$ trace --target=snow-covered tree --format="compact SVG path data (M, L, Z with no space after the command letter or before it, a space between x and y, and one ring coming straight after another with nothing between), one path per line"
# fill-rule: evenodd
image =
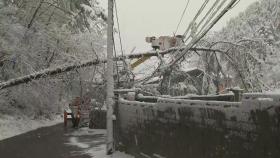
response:
M100 58L104 56L105 40L105 21L104 10L101 8L96 0L63 0L59 1L55 0L0 0L0 32L1 36L0 43L0 82L35 72L40 70L58 66L63 64L80 62L84 60ZM33 113L34 117L43 113L55 112L63 100L71 98L81 94L86 93L87 89L83 88L96 81L100 81L103 74L103 66L92 68L86 68L50 78L32 82L31 84L18 86L1 92L1 103L5 103L6 106L17 105L29 110Z
M246 11L241 13L238 17L232 19L228 22L227 26L220 31L206 37L205 40L209 42L203 45L205 46L221 50L225 53L219 53L216 62L209 62L215 67L209 69L214 73L213 77L218 76L225 76L230 75L236 83L234 84L252 92L259 92L265 90L271 90L275 88L279 88L279 77L280 73L279 68L280 32L280 23L279 19L280 13L280 5L278 0L262 0L254 3L248 7ZM210 56L214 57L214 56L213 52ZM213 72L218 70L218 72ZM216 66L212 64L216 64Z

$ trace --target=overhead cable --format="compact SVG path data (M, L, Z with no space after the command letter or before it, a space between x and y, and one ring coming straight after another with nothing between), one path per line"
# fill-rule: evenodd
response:
M175 32L173 33L176 35L178 31L180 25L181 25L183 18L185 15L187 9L189 5L190 0L187 0L187 3L182 14L178 24Z

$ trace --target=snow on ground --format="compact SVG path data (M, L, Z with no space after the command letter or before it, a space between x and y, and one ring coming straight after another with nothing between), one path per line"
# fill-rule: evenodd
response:
M81 128L67 135L69 135L70 136L67 144L65 145L69 145L77 147L81 149L82 149L83 153L89 155L94 158L134 158L134 157L121 152L116 152L112 155L110 156L106 155L106 145L105 141L106 135L106 130L100 130L85 128ZM72 154L75 154L75 150L74 153Z
M280 94L280 89L273 89L275 90L267 91L264 93L273 94Z
M63 118L59 115L55 116L54 118L50 120L50 119L30 120L30 118L29 117L21 116L16 116L2 115L0 118L0 140L2 140L8 138L25 133L42 127L46 127L54 125L63 122Z

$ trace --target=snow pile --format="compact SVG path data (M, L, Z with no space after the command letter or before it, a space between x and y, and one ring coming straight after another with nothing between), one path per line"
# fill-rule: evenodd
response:
M115 152L113 156L111 157L116 158L132 158L134 157L121 152ZM109 157L109 156L108 155L108 157Z
M264 93L271 94L280 94L280 89L275 89L271 91L267 91Z
M99 158L133 158L133 157L124 153L120 152L116 152L112 155L110 156L106 155L106 145L105 140L106 134L106 130L100 130L85 128L81 128L68 135L70 135L69 142L65 144L67 145L74 146L79 148L82 149L83 154L86 154L92 156L90 157ZM79 151L73 151L75 153Z
M0 140L1 140L15 136L21 134L37 129L43 127L51 126L62 122L62 117L58 115L53 117L52 119L44 119L34 120L30 120L30 118L25 116L16 116L2 115L0 118Z
M91 148L88 150L87 149L85 153L95 158L134 158L133 156L125 154L126 153L120 152L118 151L114 153L115 154L108 156L110 155L106 155L106 146L107 145L103 144L97 147Z

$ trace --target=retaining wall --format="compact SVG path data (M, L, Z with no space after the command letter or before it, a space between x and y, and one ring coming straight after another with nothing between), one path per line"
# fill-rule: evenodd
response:
M194 100L170 99L158 99L158 103L146 103L134 101L119 100L117 111L117 131L115 135L118 150L125 151L138 157L156 157L179 158L248 158L252 157L257 158L279 158L280 152L280 95L245 94L241 102L208 101Z

